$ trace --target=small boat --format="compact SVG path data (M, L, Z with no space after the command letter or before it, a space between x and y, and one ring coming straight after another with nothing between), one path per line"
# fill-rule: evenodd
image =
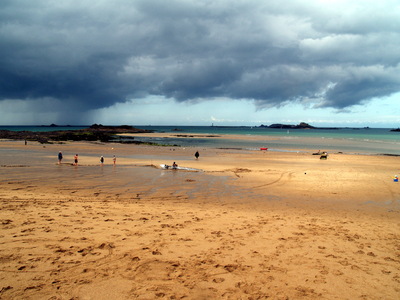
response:
M327 152L323 152L320 157L320 159L322 159L326 160L328 157L328 153Z

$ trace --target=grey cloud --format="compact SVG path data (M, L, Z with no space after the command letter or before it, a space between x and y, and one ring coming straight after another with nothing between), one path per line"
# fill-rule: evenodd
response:
M383 97L399 91L399 82L400 66L395 67L371 66L363 67L351 68L348 73L345 79L336 84L334 88L328 91L326 98L321 104L322 107L327 107L344 108L356 104L360 104L373 98Z
M291 101L313 103L318 107L343 108L362 103L374 97L382 97L400 91L399 65L400 33L400 6L392 1L368 2L345 6L339 3L322 6L319 1L294 1L284 4L280 1L163 1L82 1L76 2L39 0L35 1L2 1L0 15L0 100L15 99L57 99L61 103L78 105L83 110L106 107L134 98L158 95L182 101L227 97L234 99L253 99L258 108L284 105Z

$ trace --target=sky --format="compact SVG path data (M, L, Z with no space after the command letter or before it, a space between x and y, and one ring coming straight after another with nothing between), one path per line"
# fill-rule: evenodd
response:
M296 124L303 121L315 126L400 127L400 2L396 0L197 0L74 0L0 0L0 125L89 125L95 123L109 125L194 125L254 126L281 123Z

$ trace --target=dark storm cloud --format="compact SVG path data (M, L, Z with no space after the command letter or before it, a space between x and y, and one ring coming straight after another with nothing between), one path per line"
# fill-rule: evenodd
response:
M105 107L134 98L158 95L182 101L227 97L234 99L253 99L259 108L283 105L293 100L318 107L343 108L364 102L375 97L383 97L400 91L400 20L400 5L395 1L346 1L207 1L144 1L33 1L3 0L0 5L0 100L15 99L56 99L59 105L78 105L81 110Z

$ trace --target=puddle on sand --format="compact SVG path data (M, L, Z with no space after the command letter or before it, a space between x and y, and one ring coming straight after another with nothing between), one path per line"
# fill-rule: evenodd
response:
M5 173L1 180L2 183L13 182L18 182L21 188L34 186L44 192L73 194L75 196L91 196L95 197L104 196L110 200L127 199L182 200L188 201L192 200L206 202L226 203L230 202L243 203L256 200L267 201L277 201L276 197L261 195L249 188L243 188L233 184L234 178L227 176L218 176L200 172L193 172L169 170L163 170L148 166L90 166L51 165L53 166L33 166L26 168L9 167L0 169L0 173Z
M395 199L397 200L388 200L380 202L370 200L370 201L363 202L363 205L375 206L384 207L391 207L399 209L400 207L400 199Z

